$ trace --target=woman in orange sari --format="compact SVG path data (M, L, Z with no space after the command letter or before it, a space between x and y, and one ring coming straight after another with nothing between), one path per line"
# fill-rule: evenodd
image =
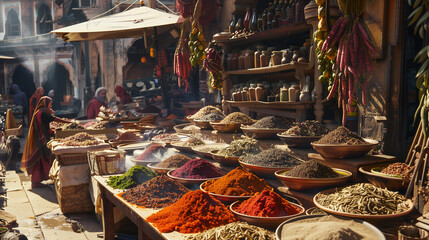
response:
M44 89L41 87L40 87L36 89L36 90L30 98L29 102L28 123L29 124L30 124L38 102L39 102L39 99L43 96L44 92Z
M46 145L52 136L53 132L49 126L50 122L54 121L67 123L71 122L69 121L53 116L52 103L52 98L46 97L41 97L36 107L31 121L29 130L21 162L21 170L25 172L29 175L31 175L32 188L43 186L42 181L48 179L49 171L53 161L51 151Z

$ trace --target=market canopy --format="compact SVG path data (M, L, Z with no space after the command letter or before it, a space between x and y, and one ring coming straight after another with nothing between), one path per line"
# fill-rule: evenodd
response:
M152 34L153 28L167 26L176 24L179 18L179 15L175 15L144 6L139 7L115 14L91 20L81 23L58 29L51 31L51 33L54 33L65 41L73 41L94 40L122 38L142 37L145 31L150 31L147 33Z

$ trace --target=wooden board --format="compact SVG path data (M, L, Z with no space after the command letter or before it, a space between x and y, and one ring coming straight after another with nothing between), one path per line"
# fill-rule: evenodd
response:
M362 157L345 159L331 159L322 157L320 154L313 153L309 153L308 156L309 159L314 159L318 160L331 167L344 169L349 171L353 173L352 179L356 182L361 182L366 180L363 174L360 173L359 170L360 167L374 164L389 162L394 162L397 160L395 156L383 155L366 155Z
M101 129L85 129L67 130L59 130L55 131L55 138L63 138L71 136L81 132L85 132L91 135L111 134L117 134L117 128L105 128Z

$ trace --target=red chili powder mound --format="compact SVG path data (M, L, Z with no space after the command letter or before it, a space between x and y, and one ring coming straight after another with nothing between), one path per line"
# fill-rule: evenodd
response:
M196 158L198 159L192 159L190 160L185 164L181 167L175 170L170 174L175 177L176 177L192 179L199 179L214 178L219 177L224 175L224 173L219 169L208 161L200 158Z
M204 183L204 190L213 193L222 195L239 196L252 196L257 193L261 192L266 189L272 190L272 188L266 184L264 180L259 178L255 175L239 167L238 167L219 179L212 180Z
M139 160L149 160L155 156L157 154L163 155L166 151L167 153L167 148L163 147L165 146L157 145L151 145L141 154L134 159Z
M259 194L254 196L238 205L234 210L240 213L252 216L265 217L278 217L282 216L293 215L299 213L300 209L289 202L276 193L272 191L268 190L264 190Z
M197 190L186 193L183 197L173 204L149 216L146 220L152 223L157 227L159 231L164 233L168 232L177 231L181 233L196 233L233 222L237 220L233 213L218 200L213 198L207 193L200 190Z

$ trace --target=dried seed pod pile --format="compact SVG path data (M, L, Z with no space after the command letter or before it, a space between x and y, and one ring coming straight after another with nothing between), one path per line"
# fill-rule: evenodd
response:
M318 194L317 202L325 207L335 211L354 214L373 215L383 215L400 213L409 209L408 205L405 201L405 197L397 192L393 192L386 189L380 188L368 183L359 183L330 194Z
M245 222L234 222L226 225L211 229L201 233L194 235L190 236L185 240L203 240L226 239L242 239L263 240L274 240L275 238L274 233L267 230L266 229L251 225Z

